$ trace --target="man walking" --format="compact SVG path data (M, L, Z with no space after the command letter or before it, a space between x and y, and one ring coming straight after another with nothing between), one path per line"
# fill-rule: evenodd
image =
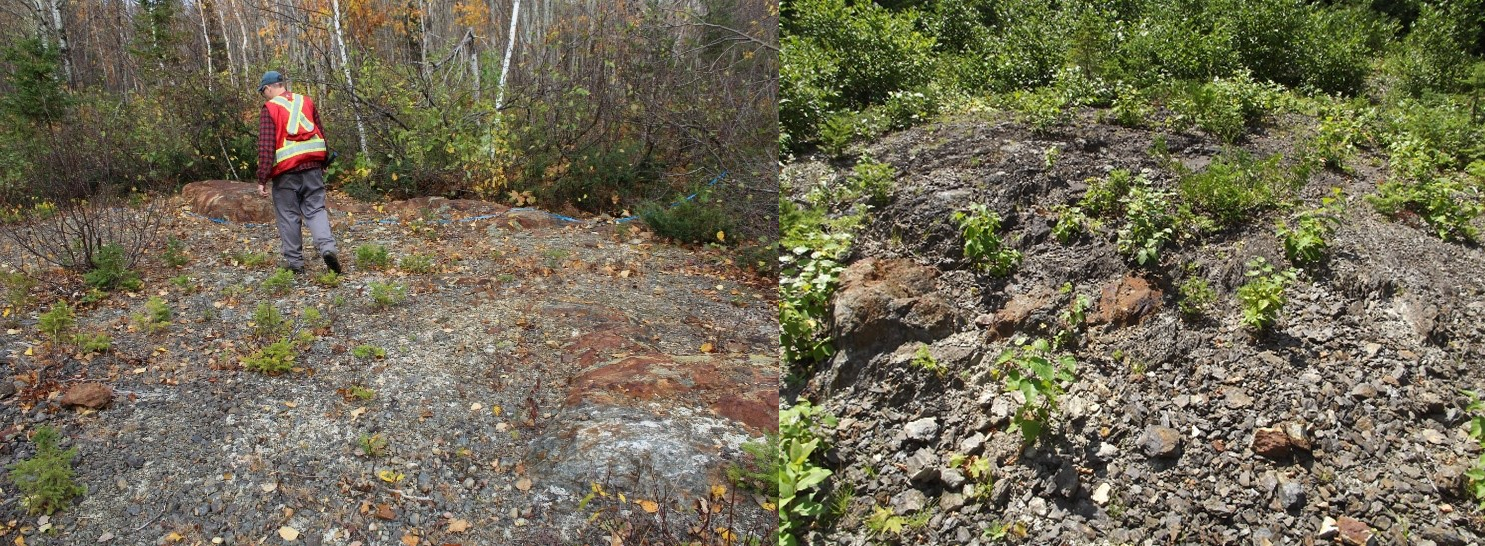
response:
M260 196L268 197L270 183L283 254L287 267L296 273L303 273L303 265L301 224L307 224L314 244L328 268L339 275L342 271L325 207L324 169L328 155L321 123L313 102L309 97L290 92L285 77L277 71L268 71L262 77L258 91L266 100L261 113L258 144L259 156L257 175Z

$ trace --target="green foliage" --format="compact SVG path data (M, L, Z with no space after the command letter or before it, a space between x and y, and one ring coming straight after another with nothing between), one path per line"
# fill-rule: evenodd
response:
M1356 104L1345 104L1337 107L1327 108L1318 116L1316 135L1305 143L1306 159L1317 161L1322 167L1347 171L1347 162L1357 154L1358 145L1370 140L1369 124L1374 111Z
M1179 309L1183 315L1189 318L1199 317L1205 313L1216 300L1216 295L1208 280L1203 277L1193 275L1186 278L1179 286L1180 299L1178 303Z
M53 305L49 311L39 316L38 326L41 332L45 335L55 344L69 338L71 332L75 329L76 323L73 309L63 300Z
M789 199L780 198L780 223L781 246L788 250L778 257L781 267L779 286L780 295L779 312L781 340L785 361L797 368L806 369L834 354L831 341L826 334L830 313L829 301L837 285L839 274L845 267L839 262L848 252L853 236L854 225L849 216L834 219L828 218L825 205L802 208Z
M824 508L818 488L833 472L823 466L823 453L828 447L826 430L835 427L835 418L810 404L807 400L800 400L797 404L780 412L780 448L777 455L779 463L779 530L781 546L797 546L801 544L810 526L822 513Z
M1175 217L1171 210L1170 192L1150 187L1142 178L1131 185L1126 195L1119 199L1126 213L1126 224L1118 230L1116 242L1119 252L1131 257L1142 266L1158 265L1160 252L1174 237Z
M372 281L367 285L370 291L372 307L380 311L401 303L405 299L407 290L405 285L398 283L385 283L376 281Z
M291 328L291 324L271 302L263 301L257 305L251 319L253 326L253 335L261 339L278 338L287 335Z
M386 352L383 348L367 344L363 344L353 348L352 352L353 356L360 359L384 359L386 356Z
M191 293L195 291L197 287L193 278L187 275L179 275L169 280L170 284L184 292Z
M1011 429L1022 432L1024 444L1032 445L1050 423L1064 389L1061 384L1075 381L1076 361L1071 355L1054 355L1048 340L1038 339L1029 343L1023 339L1018 341L1017 346L1002 353L995 361L996 370L1003 376L1006 391L1019 391L1025 400L1012 417Z
M267 292L274 295L282 295L287 293L293 286L294 274L290 269L280 268L265 279L262 284L262 288Z
M1474 2L1448 2L1444 3L1418 3L1418 19L1414 21L1408 34L1399 42L1395 43L1385 58L1381 70L1387 91L1407 96L1419 96L1431 91L1453 91L1468 67L1470 58L1467 51L1478 38L1478 16L1470 14L1471 9L1478 13L1479 5Z
M1285 292L1287 286L1296 280L1298 274L1292 269L1277 271L1261 257L1249 261L1247 274L1248 282L1238 288L1237 295L1243 314L1241 321L1244 326L1261 333L1267 331L1277 320L1287 300Z
M11 479L21 494L20 503L29 513L50 515L67 507L73 498L87 493L86 487L73 482L72 461L76 454L76 448L61 450L57 445L59 434L54 427L44 425L37 428L31 439L36 451L32 457L12 463L9 467Z
M969 212L962 211L954 213L951 220L958 225L964 240L964 257L973 265L998 277L1008 276L1018 266L1022 257L1020 252L1007 247L995 233L1000 228L1000 217L983 204L976 203L970 206Z
M779 495L780 475L782 469L780 457L781 439L777 433L769 433L759 442L744 442L740 447L744 455L742 462L726 466L726 474L732 483L743 489L755 492L777 503Z
M1070 100L1058 87L1041 87L1033 91L1015 90L1006 100L1008 106L1019 114L1020 121L1028 126L1036 133L1044 133L1054 126L1065 123L1071 118Z
M307 307L302 311L302 316L305 326L311 329L318 329L330 327L330 320L318 309L314 307Z
M1278 224L1277 233L1281 239L1287 258L1293 263L1303 266L1318 264L1324 260L1328 247L1327 238L1333 233L1340 222L1340 215L1344 200L1344 196L1339 188L1334 188L1332 196L1323 198L1321 207L1299 213L1291 227L1287 222Z
M158 296L151 296L144 303L144 313L134 316L134 321L143 330L152 334L160 331L170 326L170 320L173 315L170 310L170 305Z
M375 391L364 386L358 385L353 385L347 390L350 397L360 401L369 401L375 397Z
M384 455L387 447L387 440L379 434L367 434L363 433L357 440L357 445L360 449L363 455L370 458L376 458Z
M111 338L106 334L99 333L97 334L77 333L74 340L78 347L79 351L85 354L90 353L100 353L107 352L111 346Z
M385 269L391 264L387 249L383 245L369 244L357 246L354 251L356 262L359 267L365 269L373 269L380 270Z
M1476 241L1479 237L1479 230L1473 223L1485 210L1479 195L1479 188L1465 186L1459 179L1451 177L1438 177L1415 183L1398 180L1390 180L1379 185L1376 193L1364 197L1380 213L1390 216L1396 216L1406 210L1415 213L1432 227L1436 235L1445 241Z
M1308 173L1301 169L1297 172L1288 172L1282 164L1283 158L1279 153L1260 160L1243 150L1228 150L1213 159L1205 170L1182 177L1178 186L1183 199L1209 214L1222 226L1236 225L1251 218L1255 213L1276 206L1290 197L1295 189L1306 181Z
M426 274L434 272L436 268L436 263L432 255L424 254L411 254L402 258L399 262L398 269L409 273L418 274Z
M1091 178L1086 181L1088 187L1080 203L1081 208L1087 211L1088 215L1095 217L1113 217L1122 212L1121 201L1126 196L1133 185L1137 184L1149 185L1143 177L1136 178L1128 169L1114 169L1104 179L1095 179Z
M887 202L891 192L896 174L896 170L888 163L877 161L868 154L863 156L857 163L848 179L848 193L853 197L842 197L842 201L852 200L857 195L866 196L872 205L881 205Z
M879 506L875 506L872 513L864 521L867 528L875 536L892 535L900 535L905 529L907 520L901 516L895 515L893 510Z
M693 243L703 243L707 242L726 243L725 235L719 239L719 233L730 233L735 227L728 211L724 209L708 189L703 187L696 190L690 197L681 199L671 204L652 202L642 205L638 212L641 219L657 234L678 241Z
M295 349L291 341L286 338L266 346L243 359L242 364L245 369L269 375L278 375L292 370L296 354Z
M1173 122L1179 125L1193 124L1231 144L1247 132L1248 127L1256 123L1266 114L1274 110L1277 101L1282 95L1282 90L1274 86L1256 83L1248 71L1240 71L1230 78L1216 78L1207 83L1186 82L1174 84L1170 92L1170 107L1177 114Z
M26 37L13 42L0 51L0 58L8 68L3 75L9 91L0 97L0 112L9 118L37 126L58 122L65 118L73 100L64 90L65 83L61 70L59 48L35 37Z
M271 260L270 256L266 253L249 251L244 250L242 251L234 251L229 254L229 258L235 263L247 268L254 269L262 267L269 264Z
M940 365L932 355L927 344L920 344L915 355L911 361L911 365L915 367L932 373L940 377L944 376L948 370Z
M332 271L327 271L316 276L315 281L319 284L326 287L335 287L340 285L340 277L341 276Z
M1478 393L1466 390L1462 392L1470 399L1464 411L1469 415L1469 426L1468 435L1481 449L1485 450L1485 402L1482 402ZM1479 510L1485 510L1485 452L1483 450L1477 461L1464 473L1466 482L1466 491L1477 502Z
M31 292L37 284L37 280L21 272L6 272L0 271L0 286L4 291L4 305L16 313L27 308L31 302Z
M169 267L179 268L189 263L189 259L185 253L185 245L183 241L173 236L168 236L166 243L166 247L161 257Z
M136 272L128 269L123 247L117 244L109 243L100 247L93 257L92 269L84 274L84 281L91 287L106 291L111 291L120 288L131 291L136 291L142 288L143 284Z
M1074 346L1077 342L1084 328L1087 312L1092 306L1092 300L1088 296L1080 294L1072 298L1068 306L1058 316L1058 330L1054 335L1051 341L1051 347L1055 350L1060 350ZM1072 288L1067 284L1068 289Z
M1084 233L1096 233L1102 226L1102 222L1087 215L1082 207L1059 205L1053 209L1057 216L1056 221L1052 228L1052 233L1058 241L1066 244L1071 242Z

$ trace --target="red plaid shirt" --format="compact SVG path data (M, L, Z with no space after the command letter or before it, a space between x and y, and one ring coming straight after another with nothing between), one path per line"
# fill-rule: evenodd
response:
M258 144L258 160L257 179L260 184L267 184L269 180L269 175L275 164L275 154L278 144L275 139L276 126L265 104L261 109ZM305 171L324 167L323 162L312 161L300 165L282 174ZM323 127L317 109L313 112L312 120L315 126L320 127L323 134Z

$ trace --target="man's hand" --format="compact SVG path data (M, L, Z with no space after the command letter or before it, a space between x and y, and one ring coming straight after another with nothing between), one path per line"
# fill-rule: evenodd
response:
M258 183L258 193L263 197L268 197L269 195L268 189L266 183Z

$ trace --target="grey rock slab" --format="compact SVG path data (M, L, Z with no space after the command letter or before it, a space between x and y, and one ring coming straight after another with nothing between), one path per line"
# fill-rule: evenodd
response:
M1299 482L1293 481L1284 481L1279 485L1278 492L1278 498L1281 505L1287 510L1296 510L1302 508L1306 502L1306 495L1303 486Z
M925 482L939 477L939 457L932 451L926 448L920 448L905 461L906 469L909 479L914 482Z
M957 489L963 485L965 481L965 477L961 471L957 469L950 468L939 471L939 480L949 489Z
M907 423L904 427L904 433L908 439L923 442L928 442L937 439L939 427L935 418L931 417L927 417Z
M1154 458L1175 456L1178 452L1182 443L1182 438L1180 432L1170 427L1152 425L1147 427L1138 442L1148 457Z
M926 505L927 501L926 495L917 489L909 489L896 495L891 498L891 505L895 513L899 515L911 514L920 510Z

